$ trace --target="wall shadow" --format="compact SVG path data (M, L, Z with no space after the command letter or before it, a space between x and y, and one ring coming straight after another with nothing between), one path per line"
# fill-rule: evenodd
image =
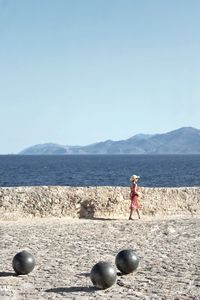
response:
M99 220L102 221L100 220L107 221L119 221L119 219L113 218L108 218L104 217L106 218L102 217L94 217L91 219L95 220Z

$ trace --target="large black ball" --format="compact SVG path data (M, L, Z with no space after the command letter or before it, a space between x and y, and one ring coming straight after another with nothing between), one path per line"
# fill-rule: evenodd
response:
M117 276L115 268L109 263L107 262L97 262L99 263L95 264L91 270L90 275L91 280L94 285L98 288L102 289L106 289L113 285L116 281Z
M120 271L123 274L127 274L131 273L136 270L139 264L139 259L135 252L132 250L126 249L128 250L123 250L118 253L116 257L115 262L117 267Z
M19 275L24 275L29 273L34 269L35 265L35 259L33 255L28 252L24 250L18 253L13 257L12 264L14 271Z

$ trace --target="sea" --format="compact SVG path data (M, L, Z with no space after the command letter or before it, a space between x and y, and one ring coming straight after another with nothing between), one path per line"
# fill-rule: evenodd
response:
M81 187L90 186L129 186L130 182L129 179L131 175L135 174L141 177L139 182L140 186L149 187L191 187L200 186L200 155L0 155L0 187L6 187L29 186L77 186Z

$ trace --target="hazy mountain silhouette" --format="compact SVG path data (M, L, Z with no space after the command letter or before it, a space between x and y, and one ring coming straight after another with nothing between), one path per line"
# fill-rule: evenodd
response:
M124 140L116 141L109 140L88 145L84 146L65 146L52 143L38 144L23 150L19 154L33 155L52 154L58 155L75 154L200 154L200 130L190 127L184 127L176 130L161 134L155 134L151 135L145 134L138 134L133 136L128 139Z

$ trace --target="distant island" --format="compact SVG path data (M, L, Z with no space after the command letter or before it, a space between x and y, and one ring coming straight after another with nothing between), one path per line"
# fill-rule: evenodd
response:
M172 131L161 134L138 134L131 137L125 140L114 141L110 140L100 142L83 146L66 146L53 143L38 144L25 149L20 152L19 155L68 155L77 154L81 155L86 154L200 154L200 130L195 128L189 127L183 127Z

